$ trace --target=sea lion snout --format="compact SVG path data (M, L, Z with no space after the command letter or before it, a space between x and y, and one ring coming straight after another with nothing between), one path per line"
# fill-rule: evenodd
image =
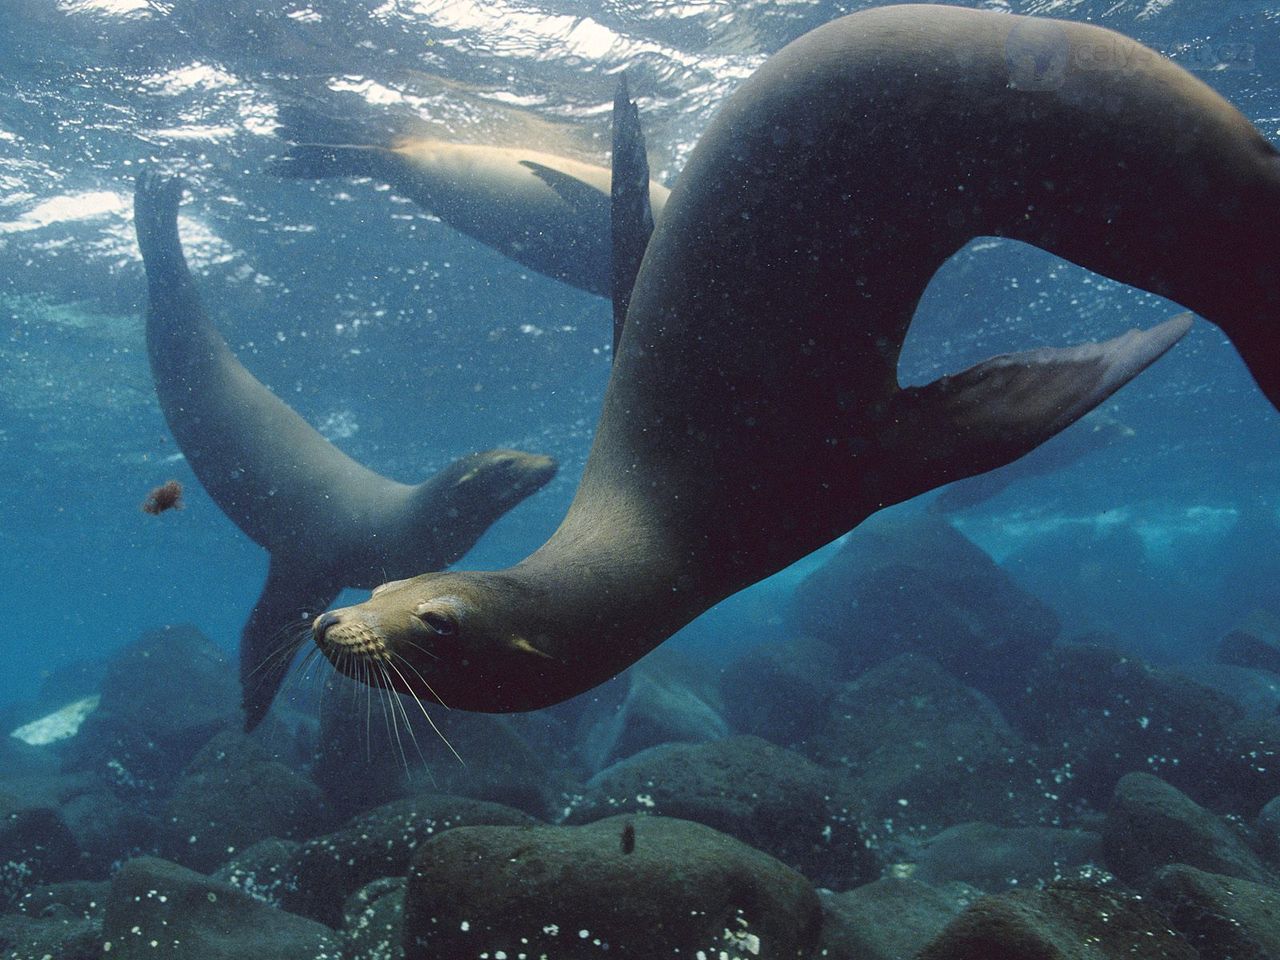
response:
M378 658L388 656L388 647L385 636L366 617L341 611L330 611L320 615L313 621L312 632L315 643L326 656L357 654L361 656Z
M313 636L317 644L323 644L325 641L325 634L329 628L339 622L339 618L336 613L330 611L322 614L313 621L312 630Z

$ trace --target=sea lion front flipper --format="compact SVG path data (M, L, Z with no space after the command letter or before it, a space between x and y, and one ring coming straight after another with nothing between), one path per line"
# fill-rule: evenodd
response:
M1025 454L1099 405L1171 348L1191 327L1191 314L1183 314L1145 331L1132 330L1112 340L1063 348L1046 348L999 356L925 386L900 390L880 409L877 443L898 461L915 462L918 485L907 497L950 481L994 469Z
M239 665L246 733L252 731L266 715L287 673L302 638L307 638L311 619L327 608L340 591L340 585L325 575L318 576L291 561L272 557L266 582L241 635Z
M613 107L611 191L611 292L614 322L613 355L616 356L633 287L654 226L650 197L650 176L644 138L636 103L630 99L626 74L620 76Z

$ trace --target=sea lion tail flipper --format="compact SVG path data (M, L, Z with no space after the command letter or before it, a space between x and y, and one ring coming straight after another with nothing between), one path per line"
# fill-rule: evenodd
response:
M296 179L318 179L348 177L379 177L387 154L387 148L375 145L302 143L289 146L282 156L268 162L267 167L268 172L280 177Z
M316 575L294 560L271 557L266 583L241 634L239 665L246 733L255 729L267 713L286 676L295 654L308 636L311 619L327 608L341 589L327 575Z
M149 280L162 283L171 281L175 272L185 275L186 267L178 230L178 211L185 185L181 178L168 176L148 168L138 176L135 184L134 205L135 232Z
M1191 314L1183 314L1146 331L1132 330L1112 340L1063 348L1046 348L999 356L925 386L898 391L886 406L879 441L899 460L918 461L918 478L925 484L908 495L1001 466L1019 458L1095 408L1170 349L1190 329Z
M614 322L613 354L615 358L635 281L654 226L650 196L650 176L644 138L636 103L630 99L626 75L622 73L613 106L611 196L611 292Z

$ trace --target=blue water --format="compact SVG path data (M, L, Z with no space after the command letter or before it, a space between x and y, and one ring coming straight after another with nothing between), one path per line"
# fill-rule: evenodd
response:
M1 703L30 699L50 670L81 658L98 660L157 624L191 621L230 652L266 570L265 554L240 534L202 492L169 437L151 388L143 341L144 280L129 218L133 176L152 163L189 177L182 231L207 304L228 341L254 373L353 456L385 474L413 482L469 450L505 445L553 454L563 463L557 480L494 527L463 565L500 566L520 558L551 532L573 493L608 374L609 304L522 269L370 183L277 181L261 170L282 147L271 131L278 103L320 99L372 117L415 113L473 142L523 136L605 138L614 71L630 67L658 177L671 183L714 108L767 54L828 18L873 4L841 3L378 4L321 0L308 4L118 0L7 0L0 43L0 610ZM1127 535L1072 541L1109 569L1073 606L1069 590L1054 594L1067 633L1102 626L1154 659L1204 659L1219 634L1247 613L1223 578L1269 567L1274 539L1240 536L1239 510L1257 502L1272 520L1280 503L1280 417L1266 404L1222 335L1202 321L1177 349L1107 406L1134 436L1058 472L1029 479L957 517L960 528L1001 561L1064 529ZM1174 307L1013 243L979 242L938 275L911 331L902 378L919 382L1003 350L1101 337L1166 318ZM973 5L1099 21L1176 56L1239 106L1273 142L1280 142L1280 3L1243 0L1034 0ZM797 570L731 600L687 630L687 644L710 661L786 630L784 607ZM186 486L187 509L152 518L138 510L146 491L172 476ZM1142 563L1113 545L1139 543Z

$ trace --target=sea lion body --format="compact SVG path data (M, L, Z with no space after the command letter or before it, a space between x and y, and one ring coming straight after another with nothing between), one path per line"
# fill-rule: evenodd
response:
M1275 151L1233 107L1194 77L1142 46L1098 27L940 6L874 8L819 27L773 57L728 100L697 145L657 225L640 269L593 446L574 502L552 538L521 564L498 572L429 574L380 588L367 603L322 615L312 629L319 647L338 662L359 634L371 655L406 655L408 642L430 651L414 660L426 680L412 689L455 707L483 710L529 709L571 696L618 672L717 601L806 555L887 505L1011 461L1095 406L1182 335L1186 321L1094 347L1002 357L920 389L898 387L898 355L921 294L940 265L975 236L996 235L1030 242L1104 275L1170 297L1223 327L1274 404L1280 400L1280 360L1265 347L1280 300L1274 256L1280 227L1280 172Z
M610 169L571 158L525 149L445 142L441 140L406 137L389 146L296 144L272 167L277 174L296 178L366 176L388 184L395 191L458 230L535 271L604 297L610 295ZM662 184L650 181L650 196L655 216L661 211L669 192Z
M343 587L371 587L391 576L456 561L498 517L544 485L554 473L556 464L547 457L498 449L461 458L419 485L401 484L369 470L331 444L243 367L204 311L182 251L176 222L182 183L145 173L138 181L134 218L148 279L147 349L159 402L173 436L203 487L229 518L272 556L267 582L241 637L241 666L249 728L265 714L289 661L281 656L264 666L285 637L283 629L329 604Z

